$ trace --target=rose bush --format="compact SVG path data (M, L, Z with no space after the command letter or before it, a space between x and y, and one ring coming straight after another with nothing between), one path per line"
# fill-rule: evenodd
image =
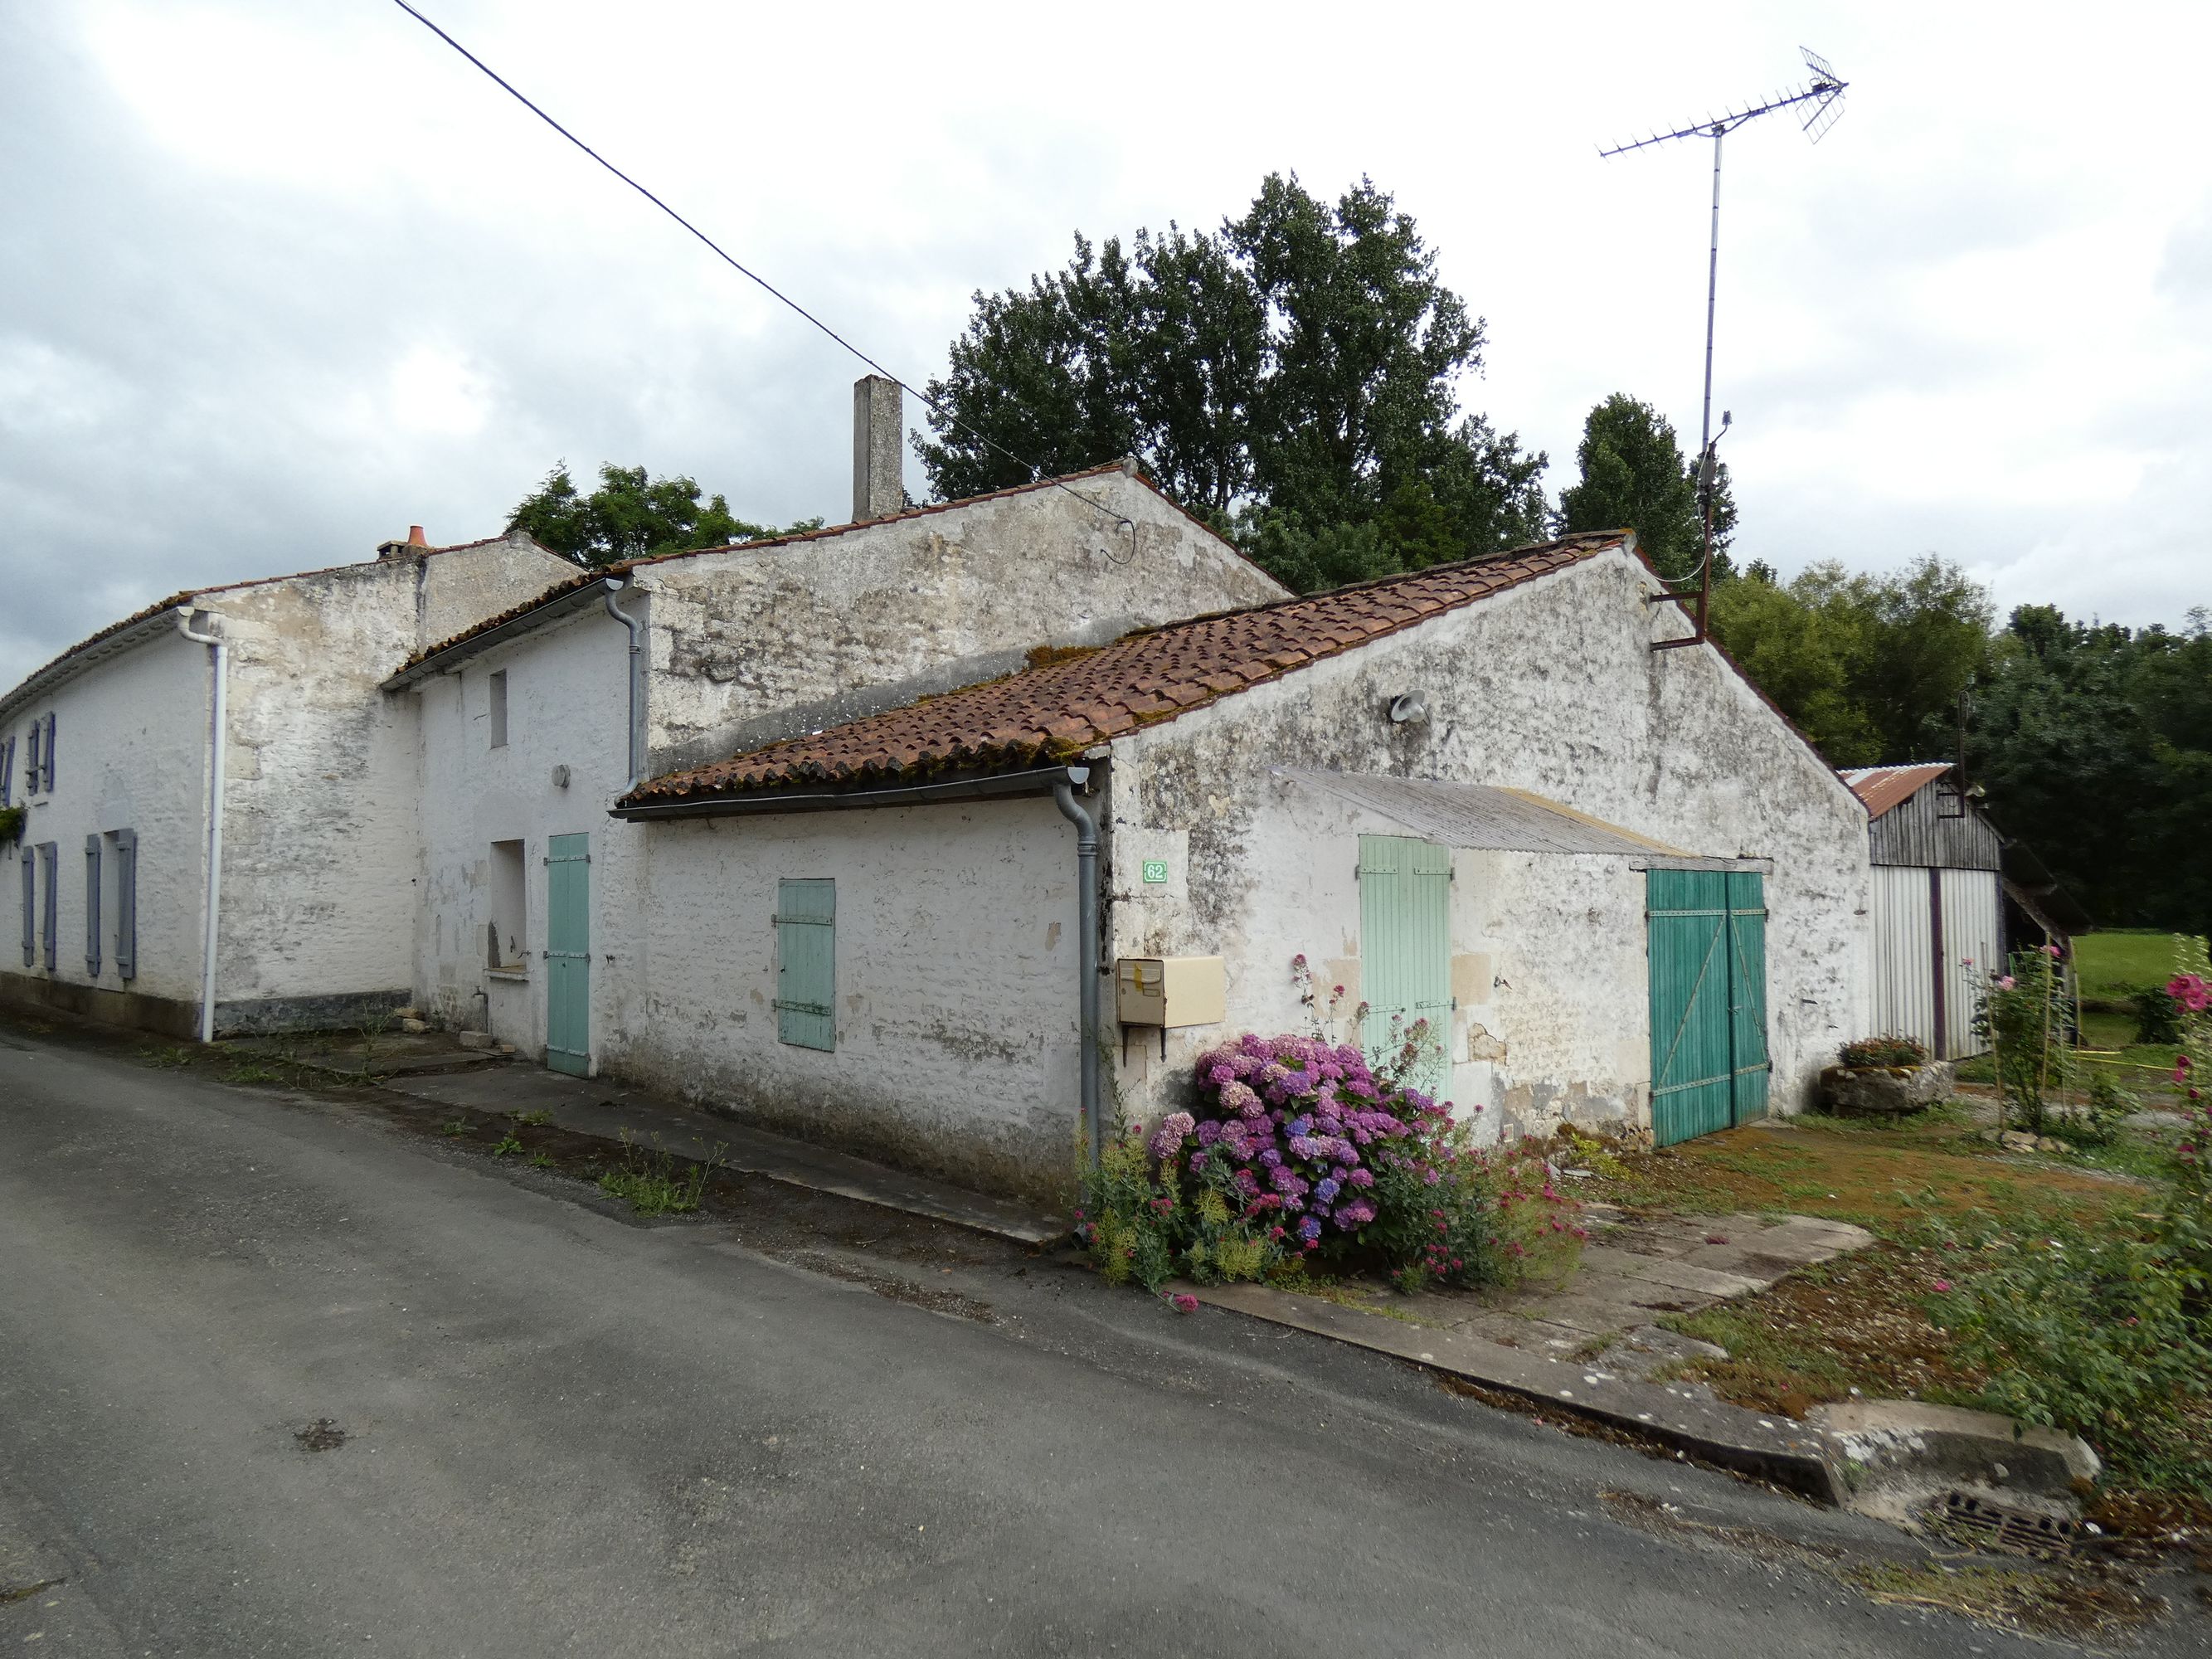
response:
M1431 1280L1466 1287L1568 1269L1583 1237L1573 1201L1556 1188L1540 1154L1530 1148L1476 1150L1468 1125L1389 1070L1378 1075L1358 1049L1309 1036L1250 1035L1200 1056L1194 1069L1198 1111L1171 1113L1149 1137L1119 1136L1088 1182L1078 1231L1108 1277L1157 1286L1178 1270L1202 1280L1265 1278L1314 1261L1382 1267L1405 1289Z

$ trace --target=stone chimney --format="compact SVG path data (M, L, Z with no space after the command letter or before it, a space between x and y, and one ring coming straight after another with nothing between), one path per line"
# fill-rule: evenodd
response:
M391 540L378 544L377 552L380 558L387 559L414 556L428 550L423 526L410 526L406 541Z
M854 382L854 494L853 520L862 522L890 517L902 510L905 503L902 483L902 388L897 381L871 374Z

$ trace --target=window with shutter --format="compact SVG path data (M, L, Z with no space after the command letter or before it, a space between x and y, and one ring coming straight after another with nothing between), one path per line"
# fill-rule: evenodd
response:
M35 860L32 848L24 848L20 856L22 930L22 959L26 968L34 966L36 957L35 932Z
M777 943L777 990L778 1036L783 1043L835 1051L836 934L836 883L830 879L785 879L779 883L775 928Z
M0 741L0 808L12 804L12 787L15 744L15 740L12 734L3 741Z
M115 964L118 974L125 981L135 979L136 908L135 889L137 844L135 830L126 829L114 832L116 859L115 884Z
M24 787L27 799L40 788L41 748L43 720L34 717L27 727Z
M96 833L87 836L85 842L86 963L88 976L97 979L101 970L101 836Z
M57 970L58 957L58 843L49 842L40 845L40 878L44 886L42 912L42 959L45 969L50 972Z
M55 787L56 741L56 716L51 710L45 717L45 734L43 774L43 787L46 792L52 793Z

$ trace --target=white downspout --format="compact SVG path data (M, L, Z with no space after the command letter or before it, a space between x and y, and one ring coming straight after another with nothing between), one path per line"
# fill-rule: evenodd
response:
M225 787L227 768L227 646L221 635L193 632L191 611L182 611L178 617L180 634L186 639L211 647L213 682L210 723L210 778L208 808L204 933L198 1038L204 1044L214 1040Z
M607 578L603 598L607 614L624 625L629 634L629 708L625 793L639 785L645 768L645 742L642 683L645 671L646 624L618 606L617 598L626 586L620 579Z

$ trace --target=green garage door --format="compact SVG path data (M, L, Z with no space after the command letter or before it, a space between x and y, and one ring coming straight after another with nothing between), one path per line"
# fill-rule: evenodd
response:
M1770 1073L1765 1025L1763 877L1758 872L1654 869L1647 873L1653 1127L1656 1140L1663 1146L1732 1127L1765 1115Z

